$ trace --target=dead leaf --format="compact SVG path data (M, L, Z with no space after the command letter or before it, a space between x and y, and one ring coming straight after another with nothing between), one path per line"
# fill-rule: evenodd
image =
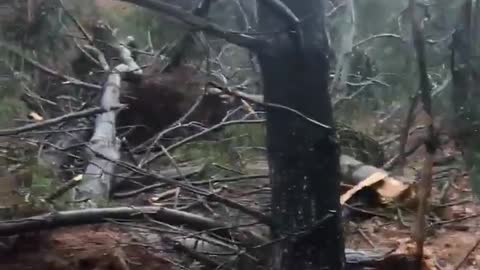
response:
M45 119L42 116L35 112L30 112L28 116L34 120L37 121L42 121Z

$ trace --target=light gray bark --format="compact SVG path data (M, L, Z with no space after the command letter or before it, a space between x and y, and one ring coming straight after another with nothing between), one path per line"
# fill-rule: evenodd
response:
M95 131L87 146L87 150L90 155L89 164L86 169L82 182L74 189L73 200L82 202L82 207L97 207L100 203L108 200L115 171L115 163L120 157L119 149L120 147L120 142L116 135L116 120L117 110L110 110L120 104L120 90L122 74L128 72L132 72L140 75L142 71L133 59L129 50L119 42L115 46L123 63L118 65L111 70L103 89L104 89L103 95L101 99L101 107L106 109L106 112L97 116L95 124ZM98 51L98 57L107 72L109 67L101 53Z

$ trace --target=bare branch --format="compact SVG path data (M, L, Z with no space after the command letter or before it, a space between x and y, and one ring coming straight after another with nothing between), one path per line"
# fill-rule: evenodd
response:
M60 5L67 15L74 23L75 25L88 41L90 45L93 45L93 39L81 24L77 19L65 6L63 2L63 0L58 0Z
M70 120L75 119L81 118L93 115L106 112L108 110L98 107L88 109L64 115L54 118L40 122L30 124L15 128L7 129L0 130L0 136L11 136L16 135L30 131L50 126ZM109 109L113 110L117 110L122 108L125 106L119 105L118 106L114 106Z
M369 37L359 41L354 44L353 43L353 48L355 48L364 44L372 40L380 38L390 38L397 39L403 42L404 41L401 37L400 35L391 33L381 33L383 34L379 34L373 35Z
M49 194L44 200L47 202L52 202L56 199L60 197L67 192L76 186L80 183L83 177L82 175L79 175L68 181L59 186L56 190Z
M12 235L22 233L56 228L66 226L106 222L109 219L121 218L124 219L141 219L148 215L158 220L169 222L175 224L186 224L195 229L203 230L224 227L224 225L205 217L171 209L160 207L128 207L106 208L66 211L54 213L49 213L34 217L16 220L0 222L0 236Z
M7 51L16 55L24 59L28 63L33 66L37 68L41 71L47 74L52 76L57 77L66 81L65 83L67 83L78 86L85 87L85 88L98 90L102 88L101 86L81 81L73 77L68 76L61 73L57 71L51 69L24 55L23 53L9 45L2 42L0 42L0 48L7 50Z
M263 100L263 96L245 94L239 91L231 91L221 88L217 88L225 93L225 94L233 96L252 103L260 105L266 107L274 108L288 111L292 113L317 126L327 129L331 129L331 127L316 120L309 117L303 113L297 110L280 104L265 102Z
M233 43L239 46L245 47L252 50L261 50L268 46L269 43L264 39L256 38L248 34L234 33L221 28L221 27L203 18L194 15L176 6L158 1L150 0L118 0L123 2L127 2L163 13L172 17L188 25L196 30L200 30L212 35L222 38L229 42Z
M172 151L177 148L188 143L197 139L211 132L227 126L242 124L261 124L265 123L265 120L231 120L233 121L222 122L207 129L202 130L202 131L197 133L178 142L173 144L166 148L168 151ZM160 151L151 157L145 160L141 165L144 166L165 155L165 151Z

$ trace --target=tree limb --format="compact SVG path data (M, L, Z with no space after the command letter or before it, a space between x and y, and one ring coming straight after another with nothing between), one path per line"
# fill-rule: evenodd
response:
M172 70L172 68L177 67L181 62L184 57L186 51L194 44L194 40L191 32L187 32L176 45L173 49L173 52L170 61L164 69L166 71ZM204 18L207 16L210 9L211 4L211 0L202 0L193 11L193 15L198 16Z
M120 157L119 149L121 144L116 136L116 117L117 115L115 111L108 111L97 116L94 133L89 143L89 148L91 156L90 161L85 171L86 179L80 183L80 185L74 189L74 200L79 201L86 201L88 206L97 206L100 201L108 199L111 191L112 176L115 169L115 163ZM129 72L137 75L141 75L142 71L132 57L130 50L116 39L116 43L112 45L118 52L123 63L116 66L113 70L109 70L108 64L104 62L104 67L105 71L110 73L104 86L104 91L101 100L101 106L107 109L120 104L120 88L122 79L121 74ZM99 60L104 58L99 51ZM98 157L95 153L101 153L103 157Z
M145 207L127 207L105 208L97 208L78 210L62 211L40 215L23 219L4 221L0 222L0 235L4 236L49 229L53 229L65 226L70 226L105 222L109 219L142 219L145 215L150 216L157 220L173 224L186 225L194 229L201 230L223 227L225 225L205 217L189 213L161 207L147 206Z
M0 42L0 48L1 48L22 58L28 63L43 72L47 74L64 80L68 83L74 85L97 90L101 89L102 87L98 85L85 82L61 73L57 71L51 69L30 58L26 56L21 52L10 45L6 44L7 43Z
M176 6L158 1L150 0L119 0L119 1L131 3L139 6L160 12L170 16L180 21L197 30L200 30L212 35L225 39L227 41L237 45L243 47L256 51L264 49L269 45L268 40L257 38L247 34L234 33L224 29L206 19L194 15Z
M25 125L20 127L8 129L4 129L0 130L0 136L11 136L16 135L37 129L48 127L56 124L64 122L69 120L81 118L89 116L96 114L107 112L108 110L104 108L98 107L94 107L96 108L92 108L76 112L71 113L54 118L39 122ZM124 107L123 105L118 105L108 108L111 110L116 110L120 109Z

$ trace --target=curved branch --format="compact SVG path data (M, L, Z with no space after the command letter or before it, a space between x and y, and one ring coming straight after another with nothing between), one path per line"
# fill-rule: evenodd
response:
M360 46L372 40L379 38L392 38L397 39L403 42L405 42L404 41L400 35L391 33L383 33L379 34L373 35L357 42L353 44L353 48L359 47Z
M110 110L116 110L120 109L124 107L122 104L117 106L113 106L108 109L97 107L71 113L54 118L42 121L42 122L33 123L18 127L9 129L0 129L0 136L11 136L16 135L34 130L51 126L60 123L70 120L75 119L86 117L93 115L107 112Z
M257 51L263 49L269 45L268 41L264 39L256 38L247 34L235 33L222 28L206 19L194 15L176 6L152 0L120 0L118 1L126 2L163 13L176 19L184 23L193 28L224 39L227 41L242 47Z

